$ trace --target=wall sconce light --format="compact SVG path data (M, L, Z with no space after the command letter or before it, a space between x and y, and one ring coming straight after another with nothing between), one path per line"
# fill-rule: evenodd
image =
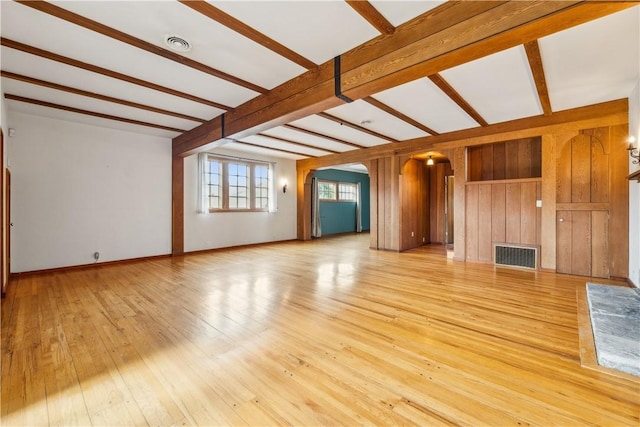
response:
M635 137L631 136L628 139L629 145L627 149L628 150L631 157L637 159L632 161L632 164L638 164L640 161L640 155L639 151L637 147L634 147Z
M288 182L286 179L284 179L281 181L282 187L282 192L285 193L287 192Z
M429 157L426 162L426 165L429 166L433 166L434 164L434 159L433 161L432 156L429 156Z

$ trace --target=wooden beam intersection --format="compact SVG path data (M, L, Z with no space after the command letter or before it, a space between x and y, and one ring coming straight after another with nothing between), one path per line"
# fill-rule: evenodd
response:
M552 112L552 111L548 89L546 81L545 74L540 51L538 41L534 39L533 41L525 43L524 46L537 90L539 100L544 114L549 116Z
M363 98L362 100L389 114L390 114L403 121L429 134L434 135L438 135L439 133L406 115L397 110L370 96Z
M363 0L346 0L346 3L350 6L382 34L394 34L395 28L370 2Z
M482 126L487 126L490 124L455 90L440 74L436 73L427 77L443 92L475 121Z
M186 132L185 130L151 123L147 122L130 119L112 115L105 114L77 108L53 103L49 102L25 97L9 94L5 94L6 99L32 104L65 111L116 121L132 124L160 129L178 133Z
M246 24L203 0L179 0L179 2L188 7L217 22L253 41L281 56L307 69L315 68L318 65L276 41L270 38Z
M516 46L585 22L637 5L633 2L582 2L578 1L492 2L448 2L396 28L394 34L378 37L341 55L341 90L350 99L359 99L413 80L438 73L443 70ZM227 114L227 135L237 138L263 131L341 105L341 101L334 97L333 59L278 87L239 106ZM196 152L204 145L213 141L204 139L201 135L216 136L215 123L210 122L174 139L174 153L184 156Z

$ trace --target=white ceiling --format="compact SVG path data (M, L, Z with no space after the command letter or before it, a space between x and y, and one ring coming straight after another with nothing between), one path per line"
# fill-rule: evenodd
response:
M260 87L249 89L138 48L13 1L1 1L1 37L221 104L218 108L4 46L0 50L0 69L7 72L208 120L255 97L307 71L305 68L177 1L56 1L55 5L164 49L164 35L181 35L191 42L194 49L181 55ZM640 77L640 5L538 40L553 112L628 97ZM379 32L343 0L295 1L213 1L209 3L317 65L379 36ZM305 132L283 125L262 133L279 139L256 135L224 144L225 148L293 159L329 154L425 136L429 133L361 99L326 111L344 124L315 114L289 123ZM444 71L439 74L490 124L542 114L542 110L524 47L519 46ZM426 76L373 95L371 97L440 134L481 126ZM2 76L2 92L48 103L187 131L200 125L199 121L158 113L42 86ZM10 99L6 100L10 110L173 138L182 132L134 124ZM443 1L402 1L374 0L369 2L395 27L440 5ZM380 135L364 132L346 124L358 125Z

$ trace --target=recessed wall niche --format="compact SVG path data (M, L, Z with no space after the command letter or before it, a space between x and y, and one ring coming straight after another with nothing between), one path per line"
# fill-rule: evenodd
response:
M483 145L467 147L467 181L486 181L531 178L541 178L541 137L536 137L519 139L515 140Z

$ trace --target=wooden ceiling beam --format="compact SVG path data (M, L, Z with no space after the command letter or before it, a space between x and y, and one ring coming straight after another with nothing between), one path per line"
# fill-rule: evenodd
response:
M324 134L307 129L297 126L289 124L284 124L283 127L290 129L313 136L326 139L342 144L355 148L365 148L365 146L344 140Z
M548 89L538 41L534 39L533 41L525 43L524 46L537 90L539 100L544 114L549 116L552 112L552 111Z
M137 85L199 103L223 110L230 111L231 107L186 93L182 92L140 79L77 60L70 58L51 52L2 37L0 40L1 45L7 47L47 59L58 62L126 82Z
M286 153L294 155L312 158L316 158L317 156L306 153L302 153L283 149L276 148L248 142L240 140L234 140L235 143L242 144L249 146L265 149L280 152Z
M135 108L196 122L205 123L207 120L155 107L137 103L96 93L87 91L59 84L38 79L2 70L0 76L3 77L57 90L78 95Z
M474 120L482 126L488 126L488 122L453 88L440 74L436 73L427 77L454 102Z
M5 99L42 106L49 108L61 110L110 120L148 127L160 129L178 133L182 133L186 130L135 120L86 110L35 99L9 94L5 94Z
M441 71L545 36L636 5L634 2L585 2L575 1L493 2L448 2L396 28L395 34L378 37L341 55L340 91L350 99L359 99L413 80L435 74ZM336 97L333 61L329 61L275 88L266 94L256 97L228 113L225 123L225 136L243 137L341 105L343 101ZM221 133L214 121L174 138L173 154L184 156L200 151L215 140L204 140L200 135L213 135Z
M359 125L355 124L340 118L324 112L317 113L317 115L328 120L330 120L339 124L353 129L373 136L384 140L394 142L399 142L395 139Z
M479 127L408 140L397 143L392 143L320 157L316 159L307 159L297 160L298 169L313 169L349 163L359 163L373 159L391 156L412 155L432 150L439 151L461 147L478 145L535 136L562 130L575 130L603 125L623 124L628 122L628 103L627 98L589 106L556 112L548 116L542 115L493 124L485 127Z
M239 20L217 8L204 0L179 0L180 3L225 26L231 30L241 35L287 59L309 70L316 67L318 65L276 41L270 38Z
M370 3L365 0L346 0L346 3L350 6L360 15L382 34L388 35L394 33L395 27Z
M87 29L162 57L234 84L259 93L266 93L267 89L241 79L191 59L169 50L145 41L105 25L62 8L46 1L25 0L15 0L19 3L55 17L77 25Z
M299 146L329 153L334 154L340 153L338 151L332 150L325 148L315 146L288 139L275 136L263 133L259 133L256 135L262 137L271 139L282 142L293 144Z
M361 99L364 101L387 113L392 115L401 120L429 134L434 135L438 135L439 133L406 115L382 102L370 96L368 96Z

